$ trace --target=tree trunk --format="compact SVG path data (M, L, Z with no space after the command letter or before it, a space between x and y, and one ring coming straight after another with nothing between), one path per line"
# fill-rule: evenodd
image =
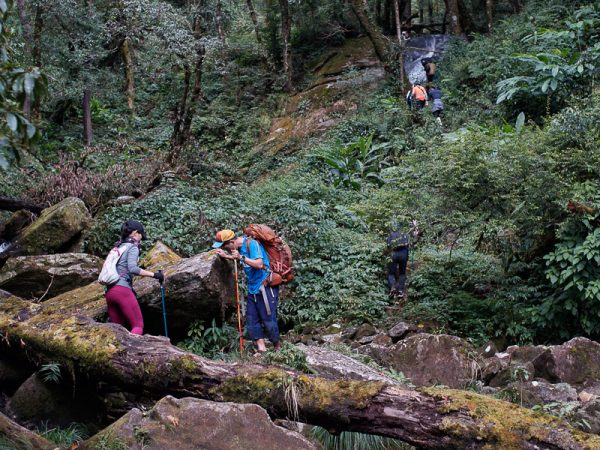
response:
M463 30L461 24L458 0L445 0L446 8L446 16L449 21L450 25L450 30L453 35L459 35L463 34Z
M290 48L290 42L291 20L288 0L279 0L281 15L281 32L283 44L283 67L286 78L285 87L285 91L289 93L293 91L292 75L293 71L292 60Z
M23 200L0 196L0 210L11 211L17 211L23 209L33 212L35 214L40 214L44 207L44 206L33 203L26 200Z
M17 0L17 4L19 20L21 24L23 30L23 34L25 45L26 51L29 52L31 45L31 25L28 19L27 20L25 0Z
M117 389L121 392L144 392L146 399L157 399L167 395L261 405L274 418L293 418L298 421L322 426L333 432L358 431L400 439L423 449L479 449L483 448L570 449L600 448L600 437L575 430L560 419L522 408L513 404L467 391L433 388L410 389L381 382L327 379L254 363L230 363L208 360L173 347L165 337L131 335L122 325L95 323L88 315L79 313L76 305L36 304L11 297L3 300L0 312L0 350L5 358L25 358L37 366L42 361L56 361L71 369L74 379L87 377L104 391Z
M361 0L349 0L351 8L354 13L367 34L373 46L378 59L383 63L387 63L389 57L388 40L375 25L371 21L363 7L363 4Z
M229 57L228 54L228 46L225 31L224 25L222 8L222 4L221 0L217 0L216 5L216 13L215 18L217 29L217 31L222 48L221 56L223 63L223 77L225 82L228 82L229 77L228 68Z
M132 55L132 51L129 38L125 37L122 42L121 47L121 52L125 66L126 84L126 92L128 109L132 115L135 113L135 109L134 105L135 99L134 72L134 67Z
M493 10L493 0L485 0L486 22L487 20L487 32L490 33L492 32Z
M425 0L419 0L419 5L418 3L419 9L419 23L422 24L424 23L424 8L425 10L424 4Z
M89 146L91 145L93 136L92 124L91 109L91 90L88 86L84 88L83 102L82 106L83 110L83 131L84 145Z
M262 43L259 31L259 26L256 12L253 5L252 0L246 0L247 5L249 10L251 19L253 24L258 44Z
M397 37L399 45L399 68L400 74L401 92L404 93L406 88L405 84L404 57L404 40L402 36L402 27L400 15L400 9L399 4L400 0L394 0L395 17Z

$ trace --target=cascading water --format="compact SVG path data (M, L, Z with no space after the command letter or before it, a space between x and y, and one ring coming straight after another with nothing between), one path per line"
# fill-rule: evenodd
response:
M405 71L411 83L426 84L426 76L421 61L426 58L430 58L437 62L441 58L447 47L451 37L448 35L428 35L418 36L410 39L405 42L406 50L404 57L404 63Z
M11 247L11 242L0 242L0 255Z

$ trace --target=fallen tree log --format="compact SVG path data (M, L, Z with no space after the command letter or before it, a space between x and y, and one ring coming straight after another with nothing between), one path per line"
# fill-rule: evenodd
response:
M0 210L10 211L14 212L22 209L30 211L36 214L40 214L45 207L41 205L25 200L18 199L7 197L0 196Z
M600 449L600 437L575 430L561 420L502 401L465 391L432 388L413 390L380 382L327 379L254 363L227 363L205 359L176 348L164 337L132 335L119 325L96 323L88 316L47 308L42 304L32 304L15 297L0 300L0 350L2 355L24 355L31 361L51 360L67 365L75 376L93 377L104 385L110 384L128 392L142 392L149 398L157 399L168 394L178 397L189 396L218 401L259 404L274 418L286 418L322 426L334 432L347 430L364 432L397 438L422 448L433 449L471 449L488 448L517 449Z

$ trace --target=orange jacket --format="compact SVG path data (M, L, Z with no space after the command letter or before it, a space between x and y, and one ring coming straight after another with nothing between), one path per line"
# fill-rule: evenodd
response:
M419 85L414 85L412 89L412 93L411 96L413 100L422 101L426 101L427 99L427 94L426 90L423 86Z

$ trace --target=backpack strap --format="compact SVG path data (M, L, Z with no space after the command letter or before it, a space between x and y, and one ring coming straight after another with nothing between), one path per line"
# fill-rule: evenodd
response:
M249 256L250 254L250 242L251 238L247 236L246 236L245 240L246 246L246 250L248 254ZM272 271L268 268L266 266L264 262L264 258L262 258L263 260L263 265L262 270L266 270L270 272L271 273ZM256 241L255 239L254 241Z

